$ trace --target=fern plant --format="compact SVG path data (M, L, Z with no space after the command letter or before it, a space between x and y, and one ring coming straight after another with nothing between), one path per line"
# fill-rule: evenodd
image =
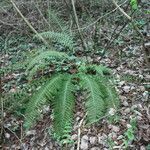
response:
M43 32L39 34L46 39L51 40L49 41L53 40L53 41L58 43L67 48L70 50L73 50L74 45L73 38L73 37L68 34L66 33L68 32L60 32L46 31L48 32Z
M68 26L60 17L57 12L51 9L50 9L48 13L49 14L50 24L52 27L52 31L48 31L40 33L38 34L40 35L44 38L48 40L50 42L55 42L72 51L73 51L74 45L74 43L72 33L68 32L69 31L69 27ZM36 35L35 35L36 38L40 37Z
M85 63L81 63L78 67L78 72L74 74L64 73L59 73L55 75L50 79L47 80L45 85L38 90L33 96L27 106L25 117L25 127L30 128L40 117L40 115L44 104L50 105L53 111L53 128L55 135L59 140L64 142L64 139L70 138L70 134L72 130L73 118L73 114L75 106L75 99L76 85L73 81L78 78L81 89L86 89L88 95L85 101L85 109L87 113L87 117L86 120L87 124L91 124L96 122L112 108L116 109L118 106L118 98L116 92L113 87L111 82L109 82L110 79L105 77L106 74L110 73L110 69L106 68L105 66L91 65L85 65ZM28 69L36 67L37 63L42 59L47 58L48 54L47 56L36 56L30 64ZM56 57L63 56L67 56L65 55L55 55ZM96 72L93 74L89 72Z
M81 89L85 89L87 93L87 97L85 100L85 109L87 113L87 117L86 120L87 124L91 124L96 122L100 120L100 118L108 112L110 108L116 109L118 106L118 100L116 92L113 87L111 82L109 82L110 79L105 76L110 73L110 69L104 66L100 65L86 65L87 62L81 62L76 66L77 70L76 73L72 74L67 73L67 71L62 71L62 70L49 79L47 79L46 84L41 87L33 96L28 103L25 115L25 122L24 126L28 129L39 119L40 119L40 115L44 105L46 104L51 106L52 110L53 118L53 130L55 137L64 143L70 139L70 134L72 130L73 118L73 114L75 107L75 102L76 98L75 95L77 84ZM29 77L31 77L37 73L37 71L49 65L52 59L56 59L60 61L65 60L69 61L70 57L66 54L58 51L54 51L46 50L36 54L34 58L30 61L26 71ZM66 48L73 50L74 46L73 37L62 29L61 31L51 31L40 33L44 38L52 40L62 45ZM52 18L60 28L59 20ZM76 57L72 61L79 61ZM77 80L80 82L72 82Z

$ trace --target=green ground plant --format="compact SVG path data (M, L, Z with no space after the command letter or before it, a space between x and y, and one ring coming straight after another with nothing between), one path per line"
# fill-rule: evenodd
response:
M119 103L118 97L114 86L111 81L110 77L111 73L110 69L102 65L94 65L86 60L79 60L77 57L70 55L76 49L73 34L67 32L68 28L62 22L55 13L49 13L49 17L51 18L52 24L55 24L53 30L49 31L44 31L38 34L42 37L47 41L50 47L37 50L38 51L34 50L33 55L26 58L25 64L23 68L26 67L26 74L29 81L32 82L33 80L40 81L41 76L44 77L43 74L38 75L39 72L47 71L49 77L43 82L39 88L32 89L32 97L28 97L28 103L25 103L25 106L19 105L23 111L25 119L24 127L28 130L36 123L36 121L40 119L41 114L44 105L50 105L52 110L53 122L53 132L56 138L62 143L70 141L70 135L72 130L74 114L76 99L75 95L78 86L81 91L86 91L85 103L86 123L89 125L99 121L104 115L108 113L111 108L117 110ZM48 73L49 67L54 61L61 65L62 62L67 62L71 61L76 67L76 72L71 74L68 70L63 67L58 72L56 67L56 71L52 75ZM57 48L58 45L63 47L68 53L65 53L58 49ZM70 67L69 64L64 67L68 68ZM35 39L40 36L35 35ZM14 98L15 100L15 95L12 95ZM31 85L29 88L33 87Z
M119 105L119 102L117 94L109 76L111 73L110 69L102 65L95 65L91 64L84 60L80 60L74 56L72 60L76 66L76 72L71 74L67 70L63 70L57 71L51 77L47 79L46 83L36 92L33 95L26 107L25 116L25 123L24 125L26 129L29 129L40 117L41 112L44 105L50 105L52 109L53 121L53 131L55 136L59 141L64 142L69 141L70 136L69 136L72 130L74 109L75 109L75 101L76 99L75 94L77 90L76 87L80 87L80 90L86 90L87 94L85 101L85 108L87 115L86 119L86 123L90 125L91 124L96 122L108 112L110 108L117 109ZM26 72L30 80L32 80L39 70L48 70L47 66L49 66L52 61L55 60L58 62L65 61L70 61L70 56L66 53L57 51L53 49L51 50L47 50L41 51L36 53L33 58L29 62ZM55 39L69 47L75 49L73 44L72 39L66 38L69 42L64 42L64 38L63 34L53 32L53 36L51 36L51 32L47 32L54 41Z
M124 135L124 139L123 139L125 147L126 148L130 147L129 146L133 141L134 139L135 141L135 132L137 128L136 121L135 117L134 119L133 117L130 121L129 127L128 128L125 132Z

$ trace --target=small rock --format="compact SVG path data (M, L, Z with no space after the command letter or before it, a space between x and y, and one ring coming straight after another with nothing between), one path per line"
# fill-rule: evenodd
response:
M13 87L11 90L10 88L10 93L15 93L16 91L15 87L14 89Z
M145 91L145 87L143 86L139 86L140 91L144 92Z
M50 107L48 106L44 106L43 111L43 113L46 113L50 111Z
M136 105L134 105L130 108L133 110L139 106Z
M129 124L127 124L127 128L131 128L133 127Z
M36 130L30 130L29 132L28 130L26 134L27 136L34 135L36 134Z
M143 93L143 99L141 100L145 101L148 101L149 93L150 92L146 91Z
M130 113L130 108L127 108L123 111L127 114Z
M6 112L3 112L3 116L5 119L6 115Z
M81 119L80 118L78 115L76 118L76 122L77 122Z
M135 86L131 86L131 90L132 90L136 89Z
M143 119L141 116L137 116L137 120L139 120L139 121Z
M120 140L124 138L124 137L125 136L121 135L119 136L118 136L117 140Z
M10 134L9 133L5 133L5 136L8 140L10 138Z
M12 126L10 123L7 123L3 125L5 126L3 127L8 128Z
M86 135L84 135L81 140L81 143L80 148L83 150L88 150L88 136Z
M22 143L21 146L21 148L19 149L28 150L29 149L28 145L26 143Z
M143 75L139 75L139 78L142 79L145 77Z
M48 150L50 149L46 146L44 150Z
M97 137L90 137L90 139L89 139L91 144L93 145L97 143Z
M112 117L116 112L116 110L114 108L110 108L109 111L109 113Z
M118 85L123 86L125 83L125 81L122 81L118 83L120 84Z
M100 148L98 147L93 147L89 150L100 150Z
M128 102L126 101L124 101L123 104L125 107L129 106Z
M116 126L112 126L112 131L117 132L121 131L120 130L120 128Z
M112 133L109 133L108 137L114 139L115 139L117 138L117 134L114 132L110 132Z
M74 146L69 149L71 150L75 150L75 147Z
M124 86L123 89L124 92L129 93L130 89L130 86Z
M105 134L99 136L98 134L98 143L104 145L105 145L107 137L107 135Z
M123 101L127 100L127 97L125 96L119 95L119 99L121 99Z
M53 149L53 144L54 143L50 142L48 147L49 147L50 150Z
M77 140L77 134L73 134L71 137L72 140Z
M141 145L140 150L146 150L146 149L143 145L142 147Z

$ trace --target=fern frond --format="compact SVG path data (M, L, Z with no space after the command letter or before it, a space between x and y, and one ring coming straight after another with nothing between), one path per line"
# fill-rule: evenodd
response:
M61 17L59 16L58 11L57 11L53 9L49 9L48 12L48 16L50 21L49 22L52 27L53 27L55 31L58 30L56 31L60 30L63 31L67 30L67 25Z
M98 74L102 76L104 76L106 74L110 74L111 72L111 70L105 66L101 65L90 65L90 68L93 68L97 73Z
M92 76L87 75L83 74L82 76L81 74L82 86L88 90L89 94L89 95L85 104L85 105L87 112L87 120L89 124L90 122L90 124L95 122L99 120L104 114L105 106L103 98L103 95L99 88L98 84L96 82Z
M99 88L103 94L105 103L107 110L111 109L109 108L114 108L115 110L117 109L119 105L119 101L117 93L114 86L115 85L111 85L113 84L106 78L102 77L99 77L95 78L95 79L99 86Z
M57 32L49 31L48 32L44 32L40 33L39 34L43 37L50 40L54 40L55 42L59 43L65 47L70 48L68 49L73 50L74 44L73 37L68 34L65 32L59 32L61 33Z
M54 112L54 132L56 133L57 137L64 138L64 135L67 135L71 132L72 126L73 112L75 104L75 97L73 93L74 89L74 85L71 82L71 77L70 75L68 76L65 75L64 77L65 77L62 87L61 87L59 92L56 97L56 101L55 99L53 106Z
M63 58L68 58L68 55L62 52L52 51L43 51L34 55L36 56L30 61L26 70L28 72L29 72L29 74L32 74L29 76L32 76L38 69L39 68L42 66L44 66L46 58L48 60L54 58L60 58L65 59ZM29 71L30 70L32 69L32 70L30 73Z
M27 128L30 128L33 123L37 120L40 115L40 110L41 112L42 107L47 101L48 100L52 100L54 95L55 95L60 86L61 86L63 77L62 75L58 75L49 81L46 82L49 82L45 85L36 93L35 94L30 101L27 106L26 112L25 115L25 122L24 126Z

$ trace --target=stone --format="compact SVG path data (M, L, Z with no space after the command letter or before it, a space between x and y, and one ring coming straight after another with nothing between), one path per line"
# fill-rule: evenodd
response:
M116 126L112 126L112 131L117 132L121 131L120 130L120 128Z
M112 116L116 113L116 110L114 108L110 108L108 113Z
M123 90L125 93L129 93L130 89L130 86L125 86L124 85Z
M128 102L127 101L123 101L123 105L126 107L129 106Z
M144 92L145 91L145 87L143 86L139 86L140 91Z
M131 128L133 127L129 124L127 124L127 128Z
M71 137L72 140L77 140L77 134L73 134Z
M146 149L143 145L142 147L141 145L140 150L146 150Z
M130 108L127 108L123 111L127 114L130 113Z
M97 143L97 137L93 137L95 136L91 137L90 137L89 141L91 142L89 143L93 145Z
M121 99L123 101L127 100L127 97L125 96L119 95L119 99Z
M107 135L103 134L102 135L98 135L98 143L104 145L105 145L107 137Z
M50 111L50 107L45 105L43 109L43 113L46 113Z
M48 150L50 149L46 146L44 150Z
M9 133L5 133L5 136L8 140L10 138L10 134Z
M125 136L121 135L119 136L118 136L117 140L120 140L124 138L124 137Z
M83 150L88 150L88 141L89 139L87 135L84 135L81 139L81 143L80 148Z
M142 93L143 97L142 101L148 101L149 96L149 92L147 91L146 90L143 94Z
M118 138L117 137L117 134L114 132L112 132L108 134L108 137L114 139Z
M26 132L26 136L35 135L36 134L36 130L31 130Z

